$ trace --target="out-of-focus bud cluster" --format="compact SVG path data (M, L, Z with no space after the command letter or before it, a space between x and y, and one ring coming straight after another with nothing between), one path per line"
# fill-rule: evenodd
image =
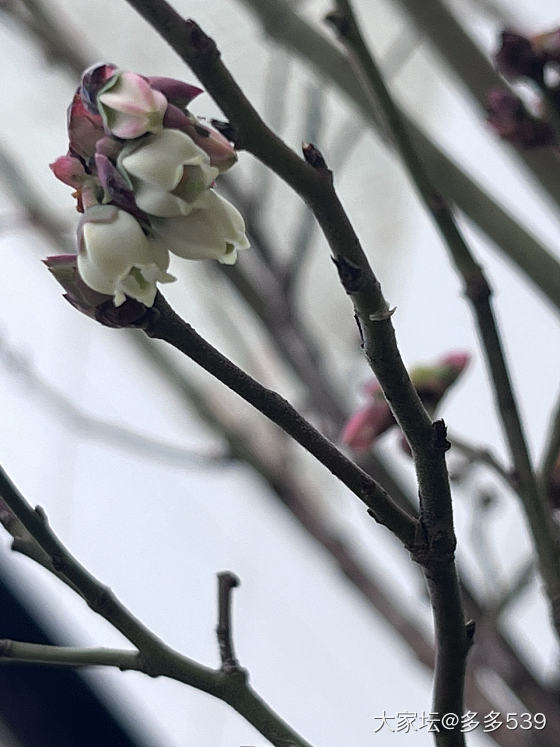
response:
M233 146L223 135L196 117L186 108L202 89L171 78L147 77L118 69L112 64L98 64L85 71L68 111L69 151L50 165L55 176L75 190L78 211L83 214L78 229L77 255L49 258L45 264L66 290L65 297L77 308L104 323L119 326L124 321L153 305L156 293L156 283L172 282L175 278L167 272L170 252L188 260L215 259L226 264L235 264L238 250L248 247L243 219L237 209L213 190L217 176L231 167L238 160ZM114 310L124 304L128 307L121 315Z
M366 385L365 390L369 397L369 402L352 415L347 422L341 435L341 441L355 451L360 452L367 451L381 435L397 424L396 423L378 382L374 380ZM462 352L457 352L446 355L435 364L415 367L409 372L412 382L429 414L433 417L444 395L462 374L469 362L469 354ZM403 441L403 448L408 453L407 443Z
M536 87L538 98L535 111L531 111L522 98L509 89L494 89L488 93L487 104L488 122L500 137L521 148L547 147L558 145L556 132L550 121L551 107L555 109L553 116L557 120L560 110L560 28L552 31L532 36L524 36L512 30L503 31L501 37L501 45L495 56L497 68L507 78L514 83L521 82L528 82Z

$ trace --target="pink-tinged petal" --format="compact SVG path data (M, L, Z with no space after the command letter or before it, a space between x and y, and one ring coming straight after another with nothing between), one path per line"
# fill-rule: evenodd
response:
M203 90L193 85L172 78L156 76L149 76L146 78L152 89L161 92L169 102L180 108L186 107L192 100L203 92Z
M152 89L146 79L136 73L126 72L120 72L113 76L98 93L97 104L107 132L125 139L134 139L147 132L159 132L162 127L162 120L168 105L166 97L160 92Z
M395 421L388 405L385 400L377 399L352 415L346 424L341 435L341 441L356 451L365 451L369 449L377 438L394 425Z
M163 94L158 91L153 91L148 83L140 76L134 73L123 72L120 75L116 85L112 88L101 94L103 104L120 112L143 116L146 112L159 111L163 115L167 106L167 100Z
M114 112L111 120L111 124L110 128L112 133L117 137L128 140L135 139L146 133L147 129L147 125L146 118L142 116L134 118L127 114L119 112Z
M54 162L49 165L55 176L64 183L77 189L81 187L86 179L91 178L86 173L82 162L77 158L68 155L57 158Z

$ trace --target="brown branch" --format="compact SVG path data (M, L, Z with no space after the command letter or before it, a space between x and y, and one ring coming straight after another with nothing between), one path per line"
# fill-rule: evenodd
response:
M412 119L402 115L431 177L445 195L452 201L485 233L498 250L519 268L539 291L547 296L556 309L560 310L560 266L552 251L546 248L451 160L423 132ZM292 4L281 0L242 0L258 17L268 34L298 55L348 96L375 131L384 133L378 109L364 91L358 80L346 55L295 11Z
M493 392L519 485L519 492L539 559L541 571L549 599L552 619L556 632L560 637L560 556L551 524L550 513L538 488L512 386L500 336L491 303L491 290L481 268L476 262L457 225L452 212L444 197L433 184L418 154L402 118L387 88L377 65L358 28L347 0L337 0L338 11L334 19L365 90L380 106L392 138L427 210L433 217L455 266L465 285L465 294L469 300L475 316L493 386Z
M504 88L508 85L493 67L490 61L465 30L452 11L444 0L393 0L413 22L419 31L427 37L434 48L438 51L443 62L452 71L478 104L482 113L485 113L488 93L492 88ZM536 185L547 192L549 197L558 205L560 201L560 169L551 167L551 154L545 150L515 149L513 153L531 174Z
M182 393L189 405L193 405L201 418L227 440L232 456L241 460L255 471L266 484L275 498L286 508L308 535L315 540L372 611L380 615L387 625L400 636L417 659L432 672L435 658L434 648L419 626L415 615L401 607L384 589L384 585L371 566L361 558L351 539L335 528L324 514L316 509L316 500L303 482L300 473L296 474L266 449L261 441L253 438L245 431L241 432L222 409L217 407L215 399L208 396L188 378L175 361L146 336L134 333L134 338L139 348L173 389ZM481 714L501 709L491 693L486 694L477 679L477 673L492 668L530 712L544 711L552 729L560 728L560 714L555 696L538 681L486 612L469 585L464 580L461 587L467 615L476 620L484 619L483 630L478 633L466 681L466 705ZM360 465L380 481L407 511L413 514L416 508L403 486L372 452L360 460ZM499 744L509 747L530 747L519 733L502 729L489 735ZM553 742L547 742L545 747L555 747Z
M275 423L321 462L357 496L362 500L378 521L388 527L408 549L415 543L416 523L411 516L396 505L384 489L324 437L285 400L278 394L264 387L236 366L196 333L194 329L175 314L159 292L153 307L154 311L146 325L145 331L151 337L165 341L182 352Z
M220 654L222 671L230 673L233 672L242 672L234 653L232 633L231 608L232 589L240 585L239 578L230 571L218 573L218 624L216 630Z
M249 685L246 671L238 669L233 671L215 670L204 666L186 657L169 647L144 625L121 603L110 589L99 582L71 555L49 526L45 513L40 507L32 508L9 479L4 470L0 467L0 497L48 557L55 570L67 579L79 592L90 608L109 622L138 649L132 656L136 668L152 677L165 676L184 683L217 697L230 705L273 744L279 746L310 747L309 743L297 734L278 716L270 708ZM9 650L10 646L5 644L3 648Z

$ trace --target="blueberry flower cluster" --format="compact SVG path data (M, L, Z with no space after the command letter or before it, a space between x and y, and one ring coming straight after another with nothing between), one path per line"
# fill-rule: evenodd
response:
M167 272L171 253L190 260L214 259L226 264L235 264L238 250L248 247L243 219L237 209L213 190L217 176L231 167L237 159L233 146L223 135L195 117L186 107L202 90L172 78L148 77L121 70L110 64L98 64L86 70L68 111L69 151L50 165L55 176L73 188L81 218L78 230L77 254L47 259L46 264L67 290L66 298L83 311L87 311L88 298L110 298L116 308L130 298L150 308L154 303L157 283L171 282L175 278Z

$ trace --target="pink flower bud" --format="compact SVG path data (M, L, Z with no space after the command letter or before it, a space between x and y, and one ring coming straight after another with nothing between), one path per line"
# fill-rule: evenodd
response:
M368 451L377 438L394 425L395 421L388 405L381 393L374 397L373 401L353 414L347 422L341 435L341 442L358 452Z
M341 435L341 441L357 452L365 451L371 447L376 439L396 424L395 420L379 384L376 380L371 380L364 388L371 399L370 403L361 408L349 418ZM446 393L464 371L470 360L469 354L465 352L453 352L443 357L435 364L427 366L417 366L411 370L411 379L426 409L432 415ZM410 450L403 436L402 447L406 453L410 455Z
M153 89L144 77L132 72L118 72L110 78L100 90L97 96L97 105L103 120L107 132L124 139L132 139L137 138L146 133L161 132L163 117L168 106L166 97L158 91Z
M91 178L86 172L81 161L77 158L68 155L66 156L61 156L49 165L55 176L64 183L77 189L83 185L85 180Z

